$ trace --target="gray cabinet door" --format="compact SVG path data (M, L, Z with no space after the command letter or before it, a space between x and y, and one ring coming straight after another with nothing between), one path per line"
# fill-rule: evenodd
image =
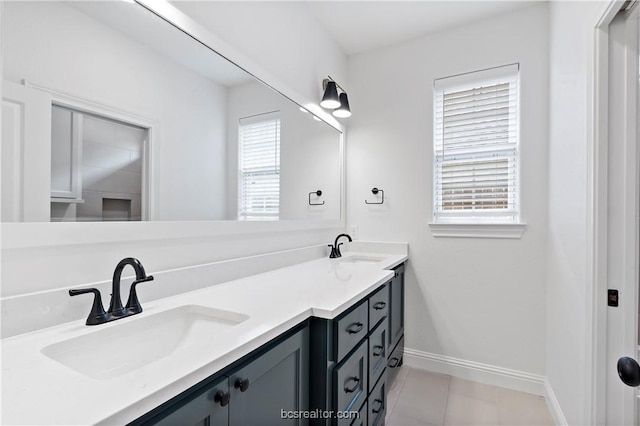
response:
M356 411L366 401L368 389L368 341L366 338L358 347L358 348L333 369L333 402L332 406L335 413L339 412ZM350 425L351 419L344 418L337 421L337 425Z
M387 364L387 378L389 383L392 384L397 376L400 368L403 364L404 340L404 335L398 343L389 356Z
M221 392L225 395L228 391L228 382L226 377L209 387L203 392L162 419L154 424L165 426L223 426L228 424L229 405L227 401L224 401L225 405L221 405L220 401L216 402L216 393Z
M390 353L404 333L404 265L401 265L394 270L394 277L390 283L390 299L389 326L389 336L388 351Z
M369 329L368 324L368 303L365 299L357 307L347 314L340 318L333 321L336 339L335 349L336 353L334 359L337 363L356 346L358 342L366 336Z
M308 425L308 419L295 418L298 412L309 409L308 396L309 374L308 331L308 327L295 334L238 370L233 374L229 376L230 400L229 425L234 426L261 425Z
M386 386L386 371L382 376L369 396L368 401L368 406L369 410L368 415L368 426L384 426L385 422L387 389Z
M386 344L388 331L386 321L382 321L370 335L368 340L369 346L369 362L368 360L369 376L368 382L369 388L368 390L370 393L385 369L387 364L387 355L388 353Z
M358 414L357 418L354 419L350 425L351 426L368 426L367 418L368 410L368 406L366 400L365 402L359 411Z
M388 315L389 309L389 285L385 285L369 298L369 330L372 330L382 319Z

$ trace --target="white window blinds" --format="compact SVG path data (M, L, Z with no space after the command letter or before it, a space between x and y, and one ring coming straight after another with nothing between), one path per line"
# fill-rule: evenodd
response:
M518 142L518 64L436 80L434 86L434 222L482 223L487 222L515 222L519 221Z
M252 219L277 220L279 216L280 160L280 120L276 112L240 119L239 124L239 194L238 219L243 220Z

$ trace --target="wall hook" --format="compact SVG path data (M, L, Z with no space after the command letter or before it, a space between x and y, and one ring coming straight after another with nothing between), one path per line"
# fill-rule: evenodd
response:
M321 203L313 203L311 202L311 198L312 194L314 194L319 197L322 195L322 191L320 190L316 190L318 191L313 191L309 193L309 199L308 204L313 206L314 205L323 205L325 204L325 200Z
M369 202L366 200L365 199L365 204L383 204L384 202L384 191L381 189L375 187L370 191L375 195L376 195L380 192L382 197L380 202Z

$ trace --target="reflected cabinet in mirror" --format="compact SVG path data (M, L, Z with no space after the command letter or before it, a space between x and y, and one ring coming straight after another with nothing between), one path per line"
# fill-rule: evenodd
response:
M341 220L342 133L140 5L126 2L37 2L3 1L2 22L3 57L2 114L2 222L177 220Z

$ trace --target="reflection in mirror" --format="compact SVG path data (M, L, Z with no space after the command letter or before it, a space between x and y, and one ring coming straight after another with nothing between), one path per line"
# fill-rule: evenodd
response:
M55 105L52 107L51 126L51 221L139 221L142 217L141 207L143 154L147 151L148 130L98 116L94 116Z
M170 220L287 220L300 219L339 220L342 182L341 133L173 26L138 4L125 2L5 2L2 17L3 60L2 157L2 222Z

